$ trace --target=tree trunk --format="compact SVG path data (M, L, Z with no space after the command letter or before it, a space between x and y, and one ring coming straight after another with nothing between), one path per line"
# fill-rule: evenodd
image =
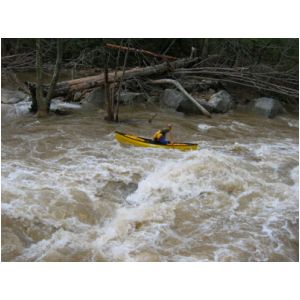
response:
M113 98L112 101L112 110L115 111L115 92L116 84L115 84L117 81L117 71L119 67L119 63L121 50L119 47L118 51L118 55L117 56L115 69L114 76L114 80L113 78L114 84L112 84L111 93L111 97ZM121 44L120 46L124 45L123 44L123 39L121 40Z
M32 101L30 109L30 112L35 113L36 113L38 108L37 103L36 90L35 86L31 85L28 85L28 88L31 95Z
M195 99L186 91L178 81L170 79L162 79L158 80L152 80L149 82L156 84L171 84L175 86L191 101L197 106L202 113L210 118L211 118L211 114Z
M104 86L105 82L105 77L104 73L99 75L86 77L57 83L55 88L53 92L53 97L60 96L67 96L81 90L90 89L100 86ZM186 67L192 63L199 61L199 58L192 59L183 59L168 63L166 62L158 65L141 68L133 68L125 72L124 76L124 80L136 77L147 77L152 75L161 74L169 70L174 70L177 68L181 68ZM109 72L108 75L108 82L114 82L115 72ZM35 83L26 82L25 84L33 91L37 88ZM123 71L118 71L116 74L117 82L122 77ZM44 86L44 91L48 91L49 86Z
M107 114L106 119L109 121L114 121L114 114L112 109L112 105L113 97L111 97L110 92L110 87L108 79L108 67L107 60L107 56L105 53L105 61L104 78L105 95Z
M127 50L125 55L123 67L122 74L119 85L117 95L117 100L115 116L115 121L118 122L119 120L119 108L120 94L122 86L122 82L125 74L125 71L127 60L129 50Z
M179 59L177 58L172 56L164 55L160 54L145 50L141 49L137 49L123 46L111 44L106 44L105 47L115 49L120 49L128 52L129 51L137 53L139 53L152 56L163 59L164 60L169 61L173 61Z
M201 55L203 59L204 59L208 57L208 49L209 39L207 38L205 38L204 41L202 48Z
M47 101L47 105L48 111L50 110L51 100L53 97L54 91L59 75L62 58L62 39L57 39L57 56L54 70L53 75L49 88L46 99Z
M43 95L42 78L42 62L41 43L41 39L37 39L36 42L36 74L37 82L36 91L37 111L37 117L42 117L48 115L47 102Z

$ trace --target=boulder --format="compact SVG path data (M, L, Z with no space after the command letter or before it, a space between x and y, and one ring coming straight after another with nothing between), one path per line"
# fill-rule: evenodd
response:
M121 92L120 95L120 103L125 104L138 103L142 103L148 100L145 94L144 93L128 92Z
M24 101L29 99L29 96L24 93L20 91L12 91L4 89L1 89L1 102L5 104L15 104L19 102Z
M158 96L149 96L147 100L147 102L152 103L158 103L160 99L159 98Z
M203 114L196 105L188 99L185 95L178 91L174 89L166 89L162 95L160 99L160 103L169 108L175 109L176 111L185 113L186 114ZM224 90L222 90L213 94L207 102L204 99L203 95L194 95L194 99L202 99L198 102L209 112L222 113L226 112L233 107L233 101L231 96ZM213 91L212 89L207 91Z
M91 93L90 93L82 100L81 101L82 104L83 102L83 106L94 106L102 108L105 106L105 89L101 87L100 87L93 89Z
M285 112L285 110L278 100L271 98L266 97L262 97L254 100L253 110L259 114L263 115L269 118L273 118L276 116Z
M208 104L211 108L212 111L216 113L224 113L233 108L234 104L233 100L231 96L228 92L224 90L220 90L220 91L216 93L211 96L208 102Z
M174 89L165 89L160 98L160 104L169 108L172 108L176 110L181 102L187 99L186 98L181 92L180 92Z
M185 113L186 114L202 114L202 113L199 109L194 103L189 100L185 98L183 101L181 101L176 110L176 111ZM205 100L201 101L201 105L209 112L212 112L212 110L208 103L206 103L203 101Z

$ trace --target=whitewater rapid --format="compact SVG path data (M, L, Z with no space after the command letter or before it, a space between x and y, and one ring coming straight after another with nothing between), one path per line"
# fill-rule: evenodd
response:
M7 261L298 261L299 175L298 121L292 116L269 120L241 115L218 116L208 121L202 117L190 117L162 112L155 124L147 125L146 112L141 109L134 112L126 112L134 121L117 125L103 122L103 111L86 114L80 113L64 117L52 116L45 120L37 120L29 115L22 115L16 121L2 124L2 209L2 260ZM199 143L199 150L190 152L168 151L161 149L134 148L118 144L114 139L114 129L148 136L156 129L170 121L175 123L175 133L178 140Z

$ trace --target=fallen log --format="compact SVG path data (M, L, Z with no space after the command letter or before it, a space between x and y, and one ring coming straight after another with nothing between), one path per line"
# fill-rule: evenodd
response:
M64 96L68 96L74 94L75 92L90 89L101 86L104 86L105 82L105 77L103 72L102 74L66 81L58 82L53 92L53 97ZM175 69L185 67L191 64L199 61L199 58L195 58L193 59L182 59L172 62L165 62L161 64L142 68L133 68L125 71L123 78L124 81L131 78L142 77L146 77L163 73L169 71L174 71ZM121 80L123 74L123 70L115 72L115 71L108 73L108 82L110 83ZM36 97L35 96L36 83L30 82L25 82L31 93L32 97ZM44 94L47 94L48 88L49 90L49 85L44 85L43 88Z
M211 114L195 99L186 91L178 81L170 79L161 79L159 80L151 80L150 82L154 84L171 84L173 85L179 90L191 101L196 105L203 114L210 118L211 118Z
M131 52L139 53L152 56L163 59L163 60L170 61L178 60L178 58L171 56L159 54L147 50L132 48L129 47L112 44L109 44L109 43L104 46L107 48L118 49Z

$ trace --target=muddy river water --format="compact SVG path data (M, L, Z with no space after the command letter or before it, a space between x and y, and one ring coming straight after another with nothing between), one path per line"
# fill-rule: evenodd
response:
M37 119L32 115L23 113L11 118L2 118L1 167L2 261L298 261L299 239L299 116L287 114L271 120L245 112L237 111L207 119L203 116L188 116L168 111L159 110L153 106L140 105L139 107L122 107L120 117L124 122L113 124L103 121L105 113L100 110L88 111L76 110L73 114L65 116L52 115L44 119ZM190 152L170 151L162 149L138 148L120 145L114 138L114 130L150 137L155 131L170 122L174 123L174 139L178 141L195 142L199 144L199 150ZM153 111L159 113L152 123L147 123Z

